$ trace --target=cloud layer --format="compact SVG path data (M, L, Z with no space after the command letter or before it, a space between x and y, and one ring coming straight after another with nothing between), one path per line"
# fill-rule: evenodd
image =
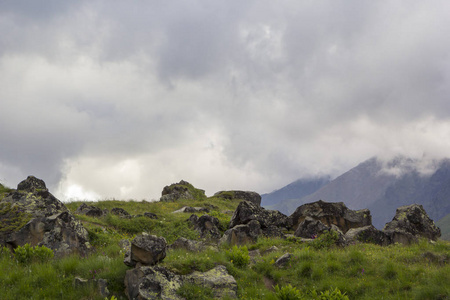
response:
M412 157L446 157L450 151L450 39L450 5L444 1L422 2L325 1L319 3L308 1L185 1L117 2L99 1L46 1L46 5L39 5L34 1L3 1L0 5L0 122L0 181L13 186L30 174L43 178L61 199L78 198L157 199L164 185L184 179L212 194L220 189L242 189L268 192L298 178L325 174L338 175L363 160L375 155L388 158L400 154Z

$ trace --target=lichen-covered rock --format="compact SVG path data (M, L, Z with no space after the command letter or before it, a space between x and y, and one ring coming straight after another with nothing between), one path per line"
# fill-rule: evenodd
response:
M32 176L30 176L18 185L18 189L12 191L0 201L0 245L15 248L18 246L22 246L28 243L32 246L46 246L54 251L55 256L61 256L73 253L78 253L85 256L91 249L89 242L88 233L79 221L75 219L65 205L51 194L47 189L43 181Z
M199 232L201 238L215 240L220 239L221 235L218 228L219 224L219 220L215 217L214 217L207 215L203 215L196 220L194 224L194 227L197 232ZM195 218L192 218L191 223L192 221Z
M116 215L122 218L131 218L131 216L127 211L122 208L112 208L110 212L111 214Z
M331 227L332 224L336 225L344 234L351 228L357 228L372 225L372 220L370 212L368 209L359 210L355 211L347 208L344 203L340 202L336 203L331 203L320 200L316 202L305 204L297 208L293 214L289 217L290 223L294 229L308 217L320 221L325 225Z
M129 266L133 267L137 264L144 265L154 265L161 261L166 257L167 243L165 238L156 236L154 235L142 234L135 237L131 242L130 252L125 254L125 258L124 263ZM129 256L129 259L126 258Z
M179 300L184 299L177 295L177 290L182 286L182 280L180 275L177 275L165 268L160 266L141 266L127 271L124 279L125 287L125 293L128 299L154 299Z
M365 227L353 228L350 229L346 232L345 237L348 243L356 243L360 242L365 243L371 243L376 244L382 246L388 245L389 241L385 233L377 229L374 226L370 225Z
M231 245L243 245L256 242L258 237L262 234L260 225L258 221L252 220L247 224L237 225L232 228L227 230L222 237L219 242L221 244L227 243Z
M226 267L220 265L206 272L196 272L184 276L178 275L161 266L143 266L127 271L124 279L125 287L125 293L128 299L159 299L172 300L183 299L177 293L178 289L185 283L188 283L210 288L214 294L214 299L229 298L236 298L237 286L236 280L227 272Z
M292 254L288 253L286 253L280 257L275 261L275 265L280 268L285 267L289 262L291 260Z
M263 231L270 226L285 228L289 227L288 217L278 211L274 210L267 210L251 202L247 201L240 202L233 215L229 224L229 228L233 228L234 226L239 225L247 224L251 221L254 220L258 221Z
M189 275L183 276L183 281L188 282L192 284L199 285L205 287L209 287L213 291L215 299L220 299L225 297L230 298L237 298L237 283L234 277L229 274L225 266L220 265L206 272L195 272Z
M109 211L105 209L103 210L95 206L87 205L86 203L82 203L77 209L75 212L77 214L82 214L87 216L96 217L100 217L105 216L108 212Z
M233 200L238 199L251 202L257 205L258 206L260 206L261 202L261 197L258 193L251 191L246 191L232 190L230 191L221 191L214 194L214 197L222 198L224 199Z
M294 234L296 237L309 238L314 238L318 235L328 230L330 230L330 227L324 224L319 220L316 220L308 216L299 224Z
M436 240L440 237L441 233L440 229L435 225L434 221L430 219L422 205L414 204L404 206L397 208L396 213L392 221L386 224L383 231L388 237L391 243L397 243L409 244L416 241L421 237L431 240Z
M187 181L182 180L178 183L172 184L163 188L162 195L159 201L166 202L171 202L176 201L180 199L194 199L198 200L202 199L206 199L205 191L200 189L196 188Z

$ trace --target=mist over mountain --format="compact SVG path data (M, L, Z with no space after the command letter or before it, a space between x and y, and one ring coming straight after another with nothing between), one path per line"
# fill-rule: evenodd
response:
M272 209L277 209L286 214L290 214L300 205L320 200L331 202L344 202L350 209L360 209L367 208L371 210L374 226L381 229L384 224L392 220L396 209L400 206L415 203L423 205L425 209L432 219L436 221L450 213L450 159L439 160L425 159L414 159L403 157L397 157L388 161L377 158L368 159L355 167L327 183L322 180L322 186L317 182L314 186L314 181L297 181L272 193L263 195L263 205L268 205ZM280 191L290 191L289 198L282 198L285 194ZM298 182L309 182L310 184L302 185ZM292 186L299 187L296 191ZM296 198L294 192L298 193ZM315 191L313 187L318 187Z

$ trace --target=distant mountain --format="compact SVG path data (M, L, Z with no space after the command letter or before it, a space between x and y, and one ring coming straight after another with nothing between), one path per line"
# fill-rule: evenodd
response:
M450 160L430 161L411 159L403 157L398 157L390 161L386 162L376 158L372 158L362 163L311 193L305 192L305 196L294 199L275 201L277 200L271 197L271 207L290 215L299 205L320 200L331 202L343 202L351 209L369 208L372 214L374 226L381 229L386 223L392 220L396 209L400 206L415 203L422 204L429 215L434 220L438 220L450 213Z
M300 179L294 182L293 182L282 188L266 194L261 195L262 199L261 205L267 208L272 209L276 209L284 213L288 213L288 211L296 208L296 201L301 198L308 195L313 193L330 182L330 176L324 176L324 177L305 179ZM295 207L291 206L292 201Z
M442 239L450 241L450 213L443 218L436 222L436 224L441 230L441 237Z

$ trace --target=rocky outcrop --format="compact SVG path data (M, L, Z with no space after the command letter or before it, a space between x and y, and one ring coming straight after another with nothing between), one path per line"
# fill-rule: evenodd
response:
M206 272L195 272L189 275L178 275L161 266L143 266L127 271L124 282L126 288L125 293L128 299L168 299L175 300L183 298L177 294L178 289L185 283L188 283L210 288L213 292L214 299L229 298L236 298L237 284L233 276L229 275L225 267L220 265Z
M88 232L82 225L70 212L65 205L51 194L46 187L44 181L33 176L29 176L27 179L19 183L17 190L13 190L0 201L1 212L0 219L1 224L0 228L0 244L12 248L25 245L27 242L32 246L46 246L54 251L55 256L60 256L73 253L78 253L85 256L89 251L91 247L88 241Z
M95 206L89 205L85 204L87 203L82 203L77 209L75 212L75 214L81 214L92 217L100 217L105 216L108 212L109 211L105 209L103 210Z
M182 180L178 183L172 184L163 188L162 195L159 201L166 202L171 202L176 201L182 199L206 199L205 191L194 187L187 181Z
M181 276L177 275L165 268L160 266L141 266L127 271L124 279L125 287L125 293L128 299L171 299L175 300L184 299L177 295L177 290L181 287L182 283Z
M325 231L330 230L330 227L324 224L319 220L314 219L308 216L299 224L294 234L294 235L298 237L314 239L318 235L324 232Z
M272 226L282 228L286 228L290 227L288 217L278 211L267 210L251 202L247 201L240 202L231 219L229 226L229 228L233 228L234 226L239 225L247 224L251 221L254 220L258 221L260 225L263 232L268 228Z
M240 199L238 200L248 201L253 203L260 207L261 203L261 197L258 193L250 191L245 191L234 190L230 191L221 191L214 194L214 198L215 197L231 200Z
M435 241L440 237L441 233L440 229L435 225L434 221L429 218L422 205L414 204L398 207L396 213L392 221L386 224L383 230L391 243L397 243L409 244L418 240L420 237Z
M183 282L188 282L192 284L198 285L209 288L213 291L213 295L214 299L231 298L237 298L237 283L233 276L228 273L226 267L222 265L220 265L206 272L195 272L189 275L183 277Z
M129 266L133 267L138 264L143 265L154 265L163 260L166 256L167 244L166 240L162 237L158 237L154 235L143 234L135 237L131 242L131 246L129 249L129 253L125 253L124 263Z
M218 228L219 224L219 220L215 217L213 217L208 215L204 215L198 218L192 217L197 215L192 215L190 219L193 224L196 231L199 232L201 238L205 239L218 240L221 236L221 235Z
M325 225L331 227L333 224L339 228L344 234L351 228L357 228L372 225L370 211L366 209L355 211L347 208L344 203L340 202L336 203L331 203L320 200L316 202L305 204L297 208L293 214L289 218L293 229L297 229L298 225L304 221L308 217L312 218L312 219L321 221Z
M227 230L222 237L219 242L221 244L227 243L231 245L244 245L250 243L256 243L257 239L261 234L261 227L258 221L252 220L247 224L237 225Z
M347 231L345 235L347 242L351 244L359 242L376 244L381 246L385 246L389 244L389 240L384 232L377 229L374 226L371 225L358 228L352 228Z

